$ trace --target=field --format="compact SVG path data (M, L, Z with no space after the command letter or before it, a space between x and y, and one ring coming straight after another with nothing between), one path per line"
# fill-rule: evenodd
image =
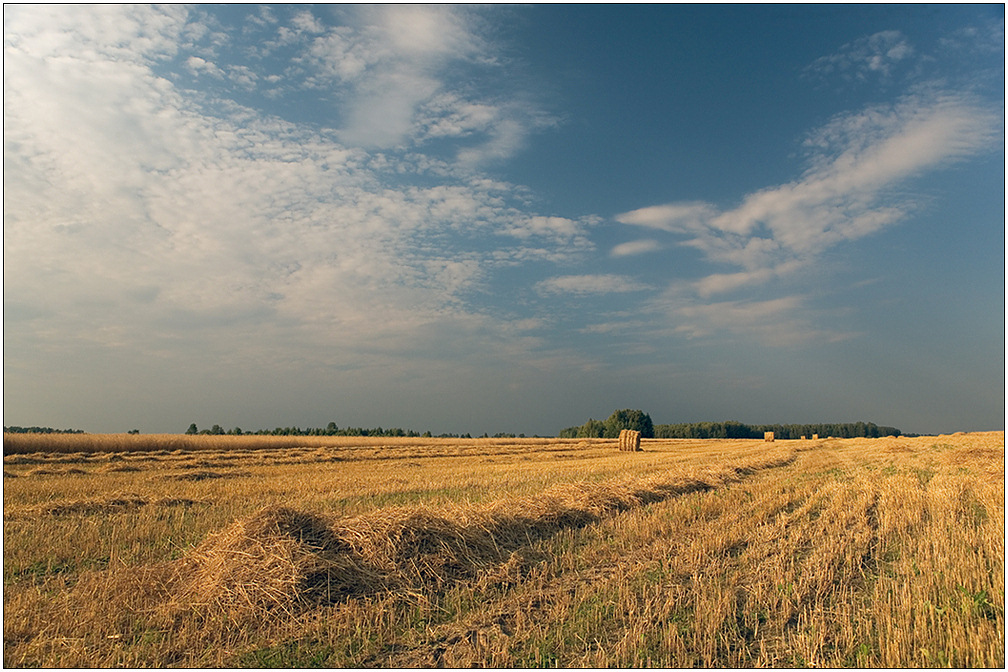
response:
M619 452L615 440L4 435L4 667L410 666L713 667L1003 667L1005 663L1004 596L1004 432L911 438L794 440L643 440L641 452Z

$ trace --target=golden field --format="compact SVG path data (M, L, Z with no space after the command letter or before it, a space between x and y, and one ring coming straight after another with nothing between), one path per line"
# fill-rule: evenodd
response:
M710 667L817 666L844 667L1003 667L1005 663L1004 598L1004 432L931 437L765 442L753 440L643 440L641 452L619 452L615 440L37 435L4 437L4 666L8 667L412 666Z

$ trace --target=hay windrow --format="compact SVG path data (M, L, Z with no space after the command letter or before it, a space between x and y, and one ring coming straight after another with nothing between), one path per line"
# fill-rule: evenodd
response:
M184 560L182 598L196 606L219 609L237 618L275 609L287 612L312 604L330 604L340 599L391 590L416 593L439 589L454 581L501 573L503 565L515 565L514 553L562 530L587 526L607 516L692 492L707 490L741 479L749 470L730 466L710 474L640 482L567 483L555 486L538 495L476 506L425 507L392 507L349 518L336 518L277 506L267 507L211 536ZM766 466L779 466L794 460L794 455L767 461Z
M56 476L79 475L84 475L89 472L78 468L54 469L39 467L23 473L24 476Z
M149 499L133 493L122 493L109 496L104 499L93 499L64 502L49 502L27 507L12 508L4 511L4 519L28 518L42 516L102 515L132 512L148 506L163 507L187 507L201 503L187 498L171 498Z
M141 471L141 468L134 465L124 464L118 464L113 462L98 469L98 473L122 473L137 472Z
M234 471L220 472L208 470L200 470L202 471L188 472L177 474L173 474L162 476L166 480L197 482L206 480L227 479L249 476L251 472L243 471Z
M208 537L183 563L188 570L181 589L183 599L193 604L221 609L233 615L241 615L276 608L290 611L296 604L332 600L354 590L362 578L348 546L334 535L331 521L320 516L283 507L267 507L254 515Z

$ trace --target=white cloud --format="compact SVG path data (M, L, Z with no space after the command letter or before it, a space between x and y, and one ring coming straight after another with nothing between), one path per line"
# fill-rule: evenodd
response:
M647 207L617 216L619 222L685 235L683 244L700 250L708 260L742 269L743 274L716 275L699 285L707 295L753 282L763 282L803 266L802 262L823 254L838 243L859 239L904 219L917 205L892 194L894 187L915 176L970 155L981 153L1001 141L999 115L965 98L948 95L929 98L915 94L893 106L871 108L856 114L840 116L808 138L812 168L796 182L769 188L747 195L738 207L720 212L711 204L686 203Z
M291 24L296 31L313 34L323 33L325 29L322 23L308 10L303 10L296 13L291 20Z
M310 61L319 76L333 78L346 88L341 98L341 105L345 110L341 139L346 143L368 147L394 147L407 142L426 124L418 116L424 107L437 100L443 106L446 99L457 102L456 123L474 111L471 103L449 93L440 75L444 67L456 62L471 62L490 46L476 33L466 9L448 6L383 5L358 7L352 25L335 28L314 39L309 50ZM446 126L434 130L434 135L445 132ZM476 116L485 116L491 110L485 110Z
M383 148L394 147L405 143L414 127L414 117L417 107L440 90L441 84L437 79L411 69L389 69L363 78L346 104L346 115L340 136L342 141L346 144L371 148Z
M501 110L498 106L491 104L469 101L452 92L442 92L430 99L420 111L425 138L464 137L477 133L484 132L499 119Z
M239 65L232 65L228 67L227 75L230 80L245 89L251 91L256 87L259 77L252 69L247 66Z
M223 78L223 73L220 68L213 63L197 56L190 56L186 61L186 66L194 75L206 74L218 78Z
M382 43L399 57L425 60L440 56L453 57L473 55L486 45L473 31L471 23L464 12L447 5L392 5L366 7L364 11L372 24L380 31Z
M633 256L663 249L659 241L652 239L642 239L617 245L610 251L610 256L617 257Z
M454 152L458 166L471 170L487 163L511 157L525 145L530 132L553 123L517 92L501 88L490 75L502 72L496 58L496 47L483 36L476 9L456 6L381 5L354 8L349 25L335 27L313 37L306 47L306 63L310 69L309 80L319 89L333 88L341 116L340 137L342 143L370 148L387 149L421 145L431 140L448 138L461 141ZM467 88L451 88L446 79L447 71L462 68L479 68L480 73ZM476 88L481 87L487 92L481 95Z
M12 313L5 323L5 351L63 352L84 341L96 348L131 348L147 357L221 357L221 362L281 361L304 362L309 347L318 350L325 365L355 368L368 361L366 353L378 347L440 356L474 329L493 334L478 340L499 355L536 345L504 320L487 316L464 299L498 268L533 259L563 261L593 248L585 233L597 220L542 216L520 207L516 186L483 178L471 171L431 184L429 170L437 161L419 154L369 152L345 143L345 132L299 126L223 100L215 116L152 70L151 64L174 56L190 31L184 10L141 7L22 7L11 8L5 28L5 296L33 310ZM432 9L431 17L401 34L392 29L428 8L372 9L395 14L377 28L323 35L345 37L365 68L379 67L377 83L360 85L365 100L375 85L403 84L388 93L396 133L413 131L416 105L443 91L442 129L457 125L486 133L500 125L502 114L447 91L438 69L454 54L467 54L465 24L449 9ZM218 59L212 64L232 77L255 79L256 73ZM201 72L208 72L211 60L183 52L179 61ZM319 37L319 23L300 13L294 22L304 34ZM399 62L409 56L424 65L416 69ZM372 40L356 51L355 40Z
M844 45L834 54L819 58L806 68L806 74L827 78L835 76L848 81L857 80L861 81L871 77L887 79L891 76L894 68L915 55L915 49L900 31L891 30L879 32Z
M536 290L543 295L571 294L578 295L622 293L629 293L652 289L648 285L642 284L624 276L612 274L597 274L595 275L572 275L553 277L536 284Z
M718 273L707 276L693 283L692 286L698 296L708 298L713 295L734 291L743 288L764 284L773 279L790 275L795 272L808 266L808 262L800 259L796 259L778 265L774 267L764 267L749 271L744 271L733 273Z
M708 220L717 214L717 209L710 204L693 202L694 203L675 203L641 208L618 216L617 221L624 223L677 233L689 233L703 228Z
M549 216L532 216L520 222L516 222L517 226L506 231L509 235L521 238L526 238L532 236L548 236L563 239L568 239L578 236L581 232L582 226L576 221L565 217Z

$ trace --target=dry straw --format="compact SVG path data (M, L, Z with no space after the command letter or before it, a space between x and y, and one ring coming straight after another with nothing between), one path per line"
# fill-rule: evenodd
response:
M692 492L705 491L742 479L755 469L779 466L795 459L794 453L753 464L741 465L663 480L563 483L536 495L486 504L435 508L426 506L392 507L349 518L338 518L272 505L210 536L188 555L172 564L174 581L172 606L227 614L231 620L256 619L268 614L291 614L314 605L331 604L347 598L389 591L419 595L456 581L495 575L507 563L514 564L514 553L563 530L587 526L607 516Z
M192 506L201 503L191 499L172 497L146 498L134 493L117 493L102 499L90 499L65 502L48 502L25 507L10 507L4 511L4 518L12 520L45 516L105 515L132 512L148 506L163 508Z
M640 431L625 429L620 431L619 440L619 450L624 451L640 451Z

